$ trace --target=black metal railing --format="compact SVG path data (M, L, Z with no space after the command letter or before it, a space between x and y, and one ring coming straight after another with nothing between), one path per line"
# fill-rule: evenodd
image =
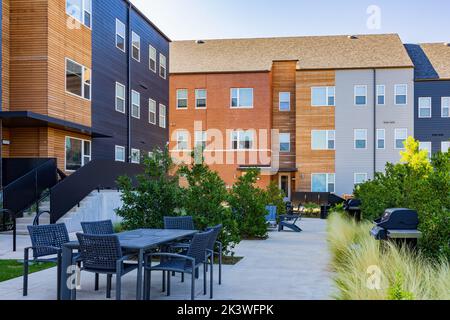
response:
M117 180L119 176L125 175L133 178L137 175L143 173L143 166L136 164L132 164L107 160L94 160L89 163L61 181L50 190L50 223L55 223L77 205L94 190L101 189L117 189Z

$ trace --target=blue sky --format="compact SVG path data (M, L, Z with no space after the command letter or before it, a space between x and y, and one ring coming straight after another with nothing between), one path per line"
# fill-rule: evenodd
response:
M326 0L130 0L144 13L164 32L173 40L231 38L286 36L350 34L393 33L399 33L404 42L450 42L450 1L446 0ZM375 5L380 8L381 18L381 29L368 28L367 23L370 16L366 11L370 5Z

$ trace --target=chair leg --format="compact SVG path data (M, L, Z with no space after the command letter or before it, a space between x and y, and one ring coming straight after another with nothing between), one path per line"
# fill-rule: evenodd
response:
M185 279L185 275L183 272L181 275L181 281L183 284L185 280L184 277Z
M116 300L121 300L121 276L120 274L116 274Z
M170 296L171 294L171 272L167 272L167 296Z
M205 263L207 262L203 263L203 284L204 290L203 294L206 295L207 293L207 284L206 279L207 275L207 271L206 269L207 263Z
M195 271L193 270L192 269L191 286L191 299L192 301L195 300L195 279L196 279L195 275Z
M213 299L213 266L214 260L214 256L213 254L210 262L210 270L211 268L210 273L210 299Z
M150 300L151 290L151 270L147 270L148 274L147 281L147 295L146 299L149 300Z
M27 249L25 249L24 254L24 266L23 285L23 296L27 296L28 294L28 282L29 264L29 250Z
M61 253L58 253L57 260L57 300L60 300L61 298L61 282L62 274L61 276L62 270L62 258ZM74 290L76 291L76 286Z
M165 292L166 288L165 290L166 282L166 274L164 270L162 273L162 292Z
M111 298L111 288L112 276L113 275L109 274L107 276L107 287L106 298L109 299Z
M99 274L97 273L95 273L95 291L98 291L99 289Z
M77 267L78 267L76 271L76 276L77 274L76 278L77 282L76 283L77 288L80 288L81 286L81 261L77 262Z
M222 246L220 243L219 248L219 285L223 284L222 283L222 257L223 253L222 250Z

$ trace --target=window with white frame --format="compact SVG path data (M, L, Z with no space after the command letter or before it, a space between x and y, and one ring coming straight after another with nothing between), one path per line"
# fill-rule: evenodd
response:
M156 123L157 116L156 105L156 101L152 100L154 99L149 99L149 123L155 125Z
M91 161L91 142L89 141L71 137L66 136L65 141L65 171L75 171L79 169Z
M207 145L207 132L205 131L196 131L194 134L195 142L195 146L196 148L200 148L203 150L205 150Z
M316 107L325 106L335 106L335 87L312 87L311 90L311 105Z
M132 104L131 113L132 117L139 119L140 119L140 93L136 91L132 90Z
M432 114L432 98L430 97L419 97L418 102L418 117L421 118L431 118Z
M189 133L188 131L180 130L176 132L176 142L177 142L176 146L176 150L180 151L184 151L188 150L189 146Z
M121 162L125 162L126 158L125 153L126 151L125 147L116 145L115 148L115 161Z
M253 98L254 100L253 92L253 88L232 88L231 91L231 108L253 108Z
M367 149L367 129L355 129L354 132L354 148L357 149Z
M149 45L149 69L154 72L156 73L157 63L157 52L156 48L155 48L151 45Z
M125 107L126 100L126 96L125 98L126 93L126 89L125 86L117 82L116 81L116 86L115 91L116 95L115 104L115 110L121 113L125 113L126 109L125 111L126 105Z
M133 31L132 34L132 56L136 61L140 61L140 53L141 43L140 36Z
M385 105L385 95L386 97L385 85L377 85L376 89L377 95L377 104L380 105Z
M450 116L450 97L442 97L441 102L441 117L444 118L449 118Z
M141 154L139 149L132 149L131 152L131 163L138 164L141 162Z
M363 106L367 105L367 85L356 85L354 88L354 104L358 106Z
M75 61L66 58L66 92L73 94L86 99L90 100L91 96L91 70L84 66L75 62Z
M253 148L254 140L254 132L249 130L247 131L240 130L238 131L233 131L231 134L232 149L235 150L249 150Z
M166 56L160 53L159 57L160 59L159 70L159 74L161 78L166 79L167 67L167 63Z
M368 174L366 173L355 173L354 176L354 183L355 187L366 182L367 182L368 178Z
M377 129L376 133L377 135L377 149L385 149L385 129Z
M66 13L90 29L92 25L92 0L66 0Z
M395 129L395 149L403 149L405 148L404 143L407 139L408 135L408 130L403 128L401 129Z
M327 192L334 193L335 191L335 174L327 173L320 173L316 174L312 174L311 184L311 188L312 192Z
M195 104L197 109L205 109L207 106L207 90L205 89L196 89L195 92Z
M279 111L286 112L290 111L291 109L291 93L289 92L280 92L279 95Z
M280 133L279 137L280 147L280 152L283 153L287 153L291 151L291 137L290 133Z
M407 103L407 96L408 86L405 84L399 84L395 85L395 105L406 105Z
M177 89L176 94L176 103L177 109L187 109L188 107L188 90L186 89Z
M428 158L431 159L432 155L432 143L430 142L419 142L419 150L426 150L428 154Z
M116 19L116 47L120 50L124 52L126 51L126 29L125 24L120 21L121 20Z
M450 141L445 141L441 142L441 152L443 152L444 153L449 152L450 148Z
M167 109L165 105L161 104L159 106L159 126L162 128L166 128L166 117L167 119L166 113Z
M311 146L312 150L334 150L335 148L335 131L333 130L312 130L311 133Z

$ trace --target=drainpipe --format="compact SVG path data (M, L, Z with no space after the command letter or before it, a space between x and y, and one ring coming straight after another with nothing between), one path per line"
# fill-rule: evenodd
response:
M377 170L376 168L377 160L377 107L376 109L377 103L377 73L376 69L373 69L373 73L374 93L374 97L373 101L374 109L374 114L373 118L374 122L374 150L373 148L374 154L373 160L374 178Z
M127 39L128 43L127 56L127 81L128 97L126 106L127 108L127 154L128 154L127 158L127 162L130 163L131 161L131 128L132 124L131 119L131 102L132 98L131 79L131 54L132 46L131 15L132 5L130 2L128 6L127 17L127 33L128 37Z

